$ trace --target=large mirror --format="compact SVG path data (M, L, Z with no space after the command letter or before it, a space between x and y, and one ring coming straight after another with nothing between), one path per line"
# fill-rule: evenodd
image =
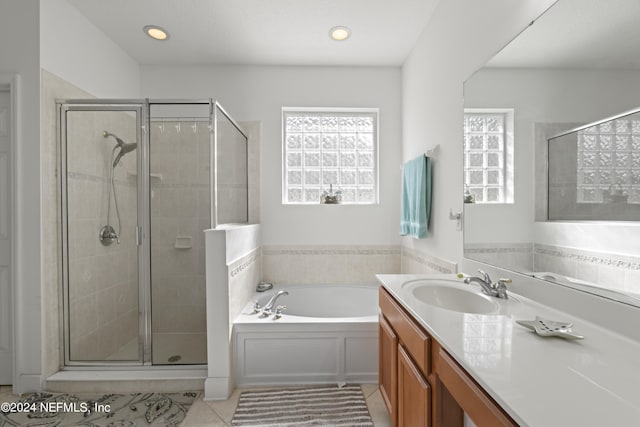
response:
M560 220L549 219L548 199L559 184L553 180L561 173L549 174L549 159L553 158L555 170L563 170L562 162L566 162L566 171L576 171L575 156L557 157L564 149L560 140L554 137L588 124L601 121L640 108L640 0L559 0L554 5L464 83L465 125L464 253L466 258L533 276L640 307L640 221L640 217L624 217L624 221L595 221L577 217L564 217ZM629 148L631 155L640 158L640 149ZM634 190L640 191L640 182L629 181ZM614 209L627 204L618 203L610 206Z

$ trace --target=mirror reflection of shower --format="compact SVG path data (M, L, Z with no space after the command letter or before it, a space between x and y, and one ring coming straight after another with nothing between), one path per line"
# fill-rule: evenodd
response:
M103 133L104 138L112 137L116 140L116 144L113 149L111 155L113 161L110 169L107 208L107 223L101 229L99 235L100 242L106 246L110 245L115 241L120 245L121 220L118 206L116 189L114 185L114 176L115 168L126 154L135 150L137 147L137 143L126 143L116 135L105 130ZM113 193L114 206L117 220L117 232L111 223L111 194Z

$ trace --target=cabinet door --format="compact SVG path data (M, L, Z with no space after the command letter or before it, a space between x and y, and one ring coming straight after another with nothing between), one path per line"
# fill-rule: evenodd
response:
M403 347L399 344L398 349L398 398L397 402L398 424L399 427L427 427L431 425L431 391L428 384Z
M397 356L398 338L386 320L384 316L380 315L379 324L379 385L381 394L390 416L393 426L397 425L396 417L397 363Z

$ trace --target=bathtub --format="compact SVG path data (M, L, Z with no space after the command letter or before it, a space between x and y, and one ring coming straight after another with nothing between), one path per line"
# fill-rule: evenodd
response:
M257 294L233 323L233 342L235 382L237 386L353 383L378 383L378 285L292 285ZM282 318L276 319L272 316L266 318L252 312L256 299L262 307L278 290L286 290L290 294L279 297L277 305L287 305Z

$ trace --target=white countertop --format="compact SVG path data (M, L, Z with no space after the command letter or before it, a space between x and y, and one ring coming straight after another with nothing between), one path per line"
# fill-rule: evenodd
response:
M519 424L532 427L575 426L622 427L640 425L640 343L581 319L566 314L516 294L510 293L514 298L505 301L496 299L501 308L496 313L488 315L462 313L425 304L401 285L407 281L425 278L438 278L462 281L453 275L376 275L379 281L416 319ZM573 330L586 338L573 341L555 337L540 337L530 330L516 324L515 320L534 320L536 316L558 321L573 323ZM472 284L475 289L480 293L480 286Z

